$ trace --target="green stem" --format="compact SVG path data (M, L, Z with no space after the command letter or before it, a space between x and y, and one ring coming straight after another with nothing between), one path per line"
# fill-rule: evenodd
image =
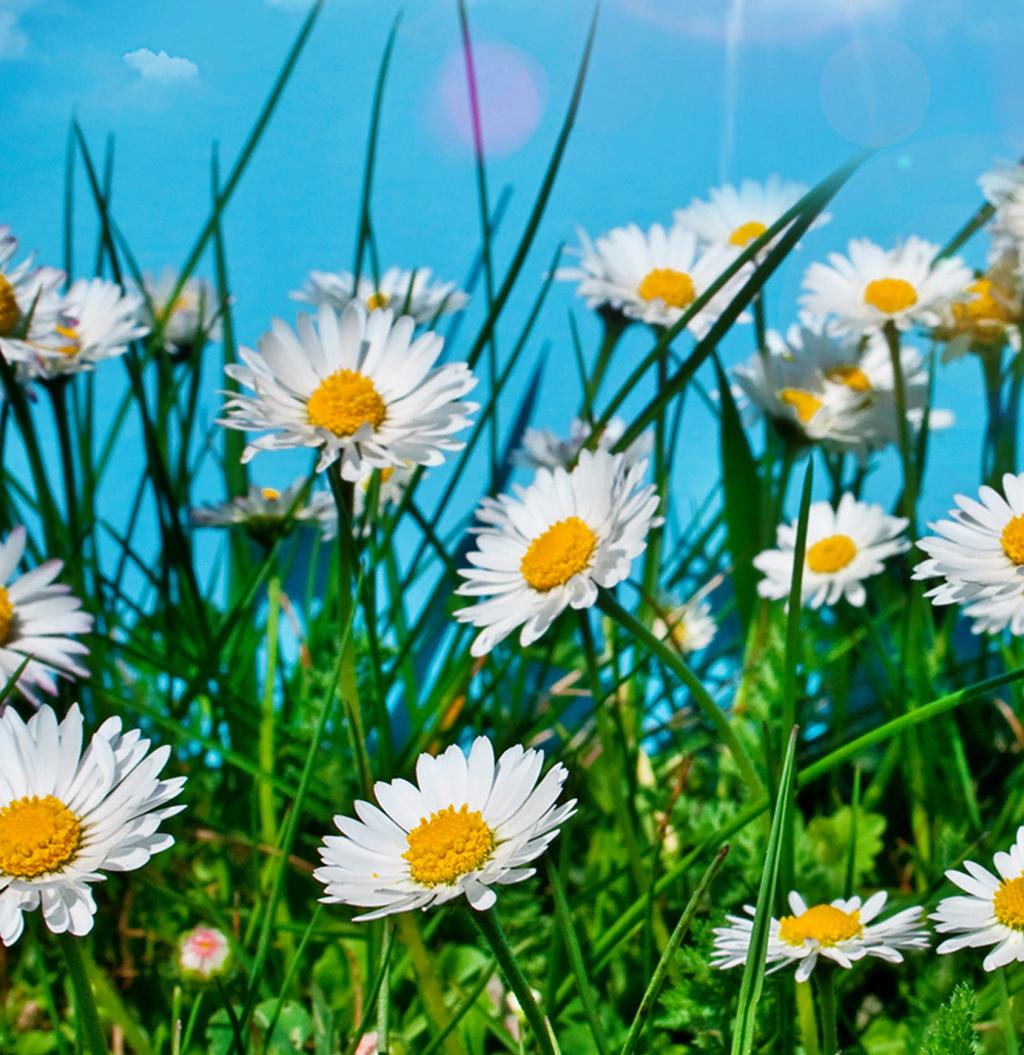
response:
M501 971L514 994L535 1036L539 1048L544 1055L559 1055L559 1048L550 1027L539 1008L529 984L518 963L494 909L473 914L473 920L492 949Z
M795 983L797 1014L801 1042L805 1055L820 1055L817 1025L815 1015L810 981Z
M274 705L281 589L280 575L275 571L271 575L267 585L268 611L266 632L267 638L267 663L259 731L259 756L260 768L264 774L271 775L275 772L275 709ZM268 779L259 781L258 799L263 841L270 847L275 844L277 836L277 824L275 814L274 789Z
M389 1034L390 1024L390 954L391 950L390 933L391 922L385 917L380 966L381 980L378 994L377 1015L377 1047L378 1055L388 1055L390 1048Z
M602 342L597 354L593 371L587 388L586 399L587 406L592 406L597 395L611 360L615 347L628 325L630 320L618 312L609 312L603 314L604 330Z
M999 995L999 1013L1006 1055L1019 1055L1019 1047L1007 983L1005 967L996 971L996 978Z
M823 1042L823 1055L839 1055L834 979L835 977L834 969L828 966L820 965L818 973L818 990Z
M75 1009L82 1035L85 1040L89 1055L108 1055L108 1050L82 953L78 943L80 939L66 933L59 938L67 966L69 978L74 996Z

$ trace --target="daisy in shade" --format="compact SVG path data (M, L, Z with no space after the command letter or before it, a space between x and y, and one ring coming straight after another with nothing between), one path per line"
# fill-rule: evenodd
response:
M842 496L836 509L827 501L812 503L809 510L801 596L801 604L816 608L834 605L843 598L856 607L862 606L866 598L863 580L882 572L885 560L908 549L909 544L902 534L909 523L906 519L887 515L882 506L861 502L849 493ZM772 599L788 598L792 579L798 524L794 522L777 528L777 548L760 553L754 560L754 566L765 576L758 584L759 595Z
M667 603L661 607L662 615L652 623L652 631L658 638L670 640L677 650L685 654L700 651L708 646L716 635L717 625L713 617L710 604L699 594L682 605L674 605Z
M946 872L947 878L968 895L943 898L930 918L935 921L937 933L956 935L942 942L937 949L938 954L948 954L967 948L996 947L984 958L983 967L989 972L1015 961L1024 962L1024 825L1018 829L1015 843L1008 852L999 852L994 855L993 862L997 875L971 861L964 861L964 871L950 870Z
M36 268L30 256L15 265L14 260L18 250L18 242L6 225L0 225L0 350L7 354L6 339L31 338L50 332L55 323L60 302L59 289L65 277L62 272L52 268Z
M454 744L438 757L421 753L416 766L417 784L400 779L373 786L378 806L358 800L354 808L359 820L339 815L333 819L342 836L327 836L319 853L324 864L313 874L326 887L323 901L371 909L355 919L361 921L418 908L426 909L464 896L475 910L486 910L497 901L493 886L520 882L536 871L527 865L540 856L575 810L575 800L556 805L568 772L558 763L540 780L544 754L518 745L508 749L495 761L493 746L486 737L477 737L468 754Z
M352 274L346 271L334 272L311 271L302 289L291 294L293 299L319 307L328 306L342 312L354 299L368 310L390 309L397 315L409 315L418 324L430 325L440 317L461 311L468 302L469 297L452 282L434 281L430 268L410 271L393 267L386 270L376 282L371 275L362 274L356 284Z
M655 522L659 500L655 486L643 484L646 462L627 467L623 456L583 450L573 471L540 469L529 488L513 487L514 494L484 499L478 511L477 549L468 554L469 567L458 572L466 580L457 591L460 595L487 598L455 612L456 619L481 629L470 650L474 656L482 656L520 626L519 644L527 646L539 639L566 608L585 609L595 604L599 587L610 588L627 577L633 560L646 548L647 534Z
M580 229L579 266L558 269L555 278L578 282L577 291L591 309L610 307L631 318L662 327L672 326L731 262L736 253L717 248L699 254L696 233L678 226L667 229L656 223L646 233L634 224L612 229L594 242ZM735 293L741 281L734 277L687 325L698 337L704 335Z
M760 237L800 200L810 188L801 183L783 180L774 174L763 183L747 179L738 187L728 184L709 190L709 200L693 199L688 207L674 211L674 220L679 227L694 231L704 243L741 250ZM820 226L829 220L824 214L816 219L814 226Z
M99 278L77 280L61 299L56 322L48 333L29 340L10 341L11 356L18 360L24 374L31 378L50 380L93 369L96 363L123 355L131 342L145 336L149 328L141 321L142 299L137 293L124 291L118 284Z
M940 247L912 236L891 250L886 250L867 239L851 240L847 255L830 254L828 264L812 263L804 275L802 305L811 314L832 317L840 329L858 336L891 324L902 331L916 325L933 327L939 324L942 312L955 300L960 299L973 276L959 258L936 259Z
M531 469L563 467L569 469L575 464L580 452L589 442L593 433L593 423L580 418L573 418L567 439L549 429L529 428L525 430L520 448L513 455L513 461L517 464ZM626 430L625 422L618 418L611 418L597 440L598 449L610 450L619 443ZM623 453L626 463L630 465L647 457L653 447L653 436L645 434L636 439Z
M44 706L26 724L10 706L0 716L0 941L10 947L22 933L24 913L40 909L50 931L81 936L91 932L96 907L90 888L108 872L132 871L145 865L153 854L171 847L174 838L159 831L160 823L185 807L168 805L181 792L185 778L158 779L171 751L167 746L150 751L150 744L136 731L122 733L120 718L104 721L83 753L83 718L76 704L59 725L52 708Z
M884 920L874 922L885 907L887 895L883 890L863 901L858 897L809 906L795 890L789 894L789 905L793 914L771 921L766 962L774 971L795 963L797 981L806 982L821 958L846 969L867 956L897 964L903 961L902 949L928 949L929 937L923 926L924 913L921 907L908 908ZM748 904L744 909L746 916L727 916L727 925L715 929L713 966L726 969L745 964L748 955L756 909Z
M985 274L977 277L966 287L964 299L951 303L933 334L936 339L947 342L942 362L948 362L972 351L982 353L1001 350L1007 343L1015 351L1020 351L1021 339L1020 327L1024 319L1024 306L1016 256L1005 253L994 258Z
M18 679L18 690L32 701L38 702L35 689L54 695L57 690L55 676L86 677L88 672L78 663L78 657L88 654L88 648L74 637L91 631L93 618L81 610L81 601L70 594L69 586L54 582L64 564L59 560L49 560L19 577L13 577L27 545L25 527L18 527L0 545L0 685L9 681L28 657L28 662Z
M230 394L221 424L241 430L266 432L248 445L242 459L248 462L258 451L302 447L320 449L319 472L340 459L341 476L355 482L374 469L443 463L444 452L461 449L464 444L452 437L470 423L467 416L477 405L461 401L477 380L464 363L436 365L444 340L430 331L414 338L414 320L407 315L396 320L388 309L368 313L359 303L352 303L340 317L331 307L321 307L316 317L299 315L295 331L278 319L258 343L258 351L240 348L242 363L228 365L225 372L253 394Z
M1008 474L1003 477L1003 494L986 485L980 488L978 501L959 494L953 498L959 508L950 511L949 518L928 525L935 533L919 540L916 545L929 557L914 568L914 579L942 578L942 582L925 593L937 605L971 603L964 613L975 620L974 632L996 633L1009 626L1014 635L1024 634L1024 475Z
M980 177L978 182L984 195L995 211L993 220L989 227L995 251L1000 254L1005 252L1015 257L1019 267L1024 246L1024 165L1017 161L1000 160L989 170Z
M328 510L334 510L333 498L326 492L318 492L311 495L307 501L300 501L300 494L307 486L305 480L299 480L282 492L270 487L251 486L247 494L220 503L198 507L190 512L192 524L209 527L242 527L249 533L261 539L272 538L298 524L322 520Z
M217 295L210 283L200 277L190 277L172 302L171 298L177 286L177 275L172 269L165 269L158 279L146 279L146 292L154 317L149 318L151 327L155 332L157 319L162 320L161 336L163 345L170 354L177 357L187 356L190 351L210 341L219 340L221 336L220 309Z

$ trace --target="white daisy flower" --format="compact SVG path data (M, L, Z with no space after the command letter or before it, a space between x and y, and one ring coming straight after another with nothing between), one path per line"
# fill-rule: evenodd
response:
M847 970L857 961L869 956L895 964L903 962L902 950L929 948L929 937L924 927L924 913L921 907L908 908L880 922L874 922L885 907L887 893L881 890L863 902L857 897L808 906L799 893L792 891L787 898L793 915L771 920L766 961L773 971L796 963L795 979L801 983L807 980L821 958ZM756 907L748 905L743 907L747 916L728 915L726 925L715 929L713 966L726 969L745 964L749 951Z
M562 467L568 469L574 465L581 451L587 444L593 432L593 423L580 418L575 418L571 422L569 436L566 440L550 429L528 428L524 431L521 446L514 452L512 459L515 464L532 469ZM597 449L611 450L619 441L626 431L626 424L621 418L611 418L597 441ZM648 433L637 438L623 453L626 464L631 465L648 457L653 445L653 437Z
M319 853L324 864L313 874L326 887L323 901L372 909L355 919L361 921L418 908L427 909L464 895L474 909L486 910L497 901L493 885L508 885L531 877L535 870L526 866L540 856L575 810L575 799L556 807L568 771L558 763L537 783L545 760L542 752L517 745L505 751L495 763L493 747L486 737L476 738L468 755L455 744L438 757L421 753L416 764L417 785L402 779L374 784L374 795L380 807L358 800L354 807L359 820L338 815L333 819L342 836L326 836Z
M583 230L578 231L581 242L579 267L558 268L555 278L578 282L577 294L585 299L591 310L607 306L649 324L667 328L677 322L684 312L718 277L736 254L717 247L699 254L696 234L677 225L667 230L657 223L645 232L634 224L612 229L593 243ZM687 325L698 338L704 335L735 293L741 280L737 275Z
M291 294L292 299L318 307L329 306L340 312L355 299L370 311L386 308L398 315L409 315L419 325L432 325L438 318L461 311L469 301L468 295L456 287L456 283L432 280L432 271L428 268L409 271L393 267L386 270L376 282L371 275L362 274L355 289L353 274L347 271L333 272L311 271L302 289Z
M184 934L178 944L178 967L183 975L203 981L225 974L230 967L231 949L227 936L221 931L215 928L199 926Z
M1007 343L1016 353L1021 347L1021 325L1024 320L1024 300L1015 257L1003 254L993 258L985 274L977 277L965 288L963 300L953 302L943 314L940 324L933 332L934 338L947 342L942 362L948 362L970 351L982 352L1001 349Z
M150 331L141 319L142 299L137 293L124 291L118 284L100 278L76 280L61 300L58 317L51 330L30 340L9 341L11 357L17 359L27 377L48 380L92 369L96 363L123 355L131 342L145 336Z
M973 602L964 613L975 620L974 632L998 632L1009 626L1014 635L1024 635L1024 473L1017 475L1008 473L1003 476L1003 494L986 485L980 488L978 501L959 494L953 498L959 508L950 511L950 518L928 525L936 534L921 538L916 545L928 555L928 559L918 564L912 573L915 579L943 578L943 582L925 593L937 605Z
M804 196L809 188L802 183L784 180L773 174L763 183L747 179L737 187L729 183L710 190L709 200L693 199L687 208L675 210L674 217L676 224L682 228L694 231L704 243L741 250L760 237ZM820 215L812 226L820 226L828 222L828 215Z
M59 726L53 710L45 705L25 724L11 706L0 715L0 941L10 947L23 932L23 914L40 908L47 927L53 932L83 936L91 931L96 908L90 888L108 872L131 871L146 865L152 855L172 846L174 839L158 830L161 822L185 807L166 805L180 793L186 778L158 779L169 757L169 746L150 751L150 743L136 731L122 733L120 718L107 719L82 753L83 719L76 703Z
M50 332L56 321L60 303L59 288L65 277L62 271L47 267L35 268L31 255L16 265L14 259L18 249L18 242L7 225L0 225L0 350L8 356L7 339L32 339Z
M1008 852L998 851L992 859L997 875L971 861L964 861L964 871L947 870L946 877L969 896L948 897L941 900L931 917L936 923L937 933L957 935L944 941L936 948L939 954L953 953L963 949L996 946L984 959L983 968L989 972L1015 961L1024 962L1024 825L1018 829L1015 843Z
M0 545L0 686L10 680L28 657L28 662L18 679L18 689L31 701L38 702L34 690L39 689L51 695L56 694L57 686L54 677L86 677L88 673L76 660L90 651L74 636L91 632L93 617L81 610L81 601L70 594L70 587L53 581L64 566L61 560L49 560L21 576L11 579L25 551L26 531L20 525Z
M717 625L713 617L710 604L698 595L682 605L674 605L667 603L660 608L664 614L652 622L652 633L659 638L670 640L677 650L685 654L700 651L709 645L717 633Z
M801 597L801 604L816 608L834 605L843 598L856 607L862 606L867 598L862 581L883 571L885 560L908 549L909 543L901 536L908 523L906 519L887 515L882 506L859 501L850 493L844 493L836 509L827 501L813 502L809 509ZM765 576L758 584L759 595L772 599L788 598L791 586L798 524L795 522L777 527L777 549L762 551L752 563Z
M986 199L996 210L989 230L997 253L1007 252L1015 256L1019 268L1024 250L1024 166L1018 161L1001 160L979 178L979 185Z
M878 329L890 323L903 330L915 325L936 326L940 321L942 311L953 301L960 298L973 276L959 258L936 259L940 247L916 237L911 237L889 252L867 239L851 240L847 257L834 252L828 256L829 264L812 263L804 275L802 304L810 314L833 317L840 328L856 336Z
M319 472L340 459L342 477L355 482L373 469L443 463L443 452L461 449L464 444L452 436L470 424L468 416L477 406L461 400L478 382L464 362L434 366L443 348L443 339L431 331L414 338L414 320L407 315L395 320L389 310L368 312L355 301L339 316L331 307L321 307L316 317L300 314L295 331L280 320L258 341L259 352L240 348L241 364L230 364L225 371L253 394L230 394L222 425L247 431L269 431L248 444L242 460L249 461L258 451L299 447L320 448Z
M488 598L454 613L457 619L482 629L470 649L474 656L483 656L520 625L519 643L525 647L539 639L565 608L585 609L595 604L599 587L610 588L627 577L633 560L645 550L648 531L655 524L659 498L655 486L643 484L646 462L627 467L622 455L583 450L573 471L540 469L529 488L513 487L514 494L484 499L478 511L477 548L466 557L472 566L458 572L466 580L457 591L459 595Z
M190 277L171 304L170 299L177 285L177 274L171 269L165 269L158 279L146 278L146 291L155 316L163 320L162 339L164 347L172 354L185 355L193 348L221 338L220 308L216 291L208 281L199 277ZM156 329L156 318L150 318L151 329Z
M216 527L242 526L250 533L259 537L273 536L300 523L314 521L321 522L328 510L334 511L333 497L327 492L315 492L304 502L298 502L299 495L306 485L304 479L294 483L283 492L270 487L251 486L247 494L219 503L199 507L190 511L190 521L197 526Z

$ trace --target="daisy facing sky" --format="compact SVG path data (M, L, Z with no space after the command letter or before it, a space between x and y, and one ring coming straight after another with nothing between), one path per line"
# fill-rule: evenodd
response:
M943 310L962 296L974 276L959 258L937 259L938 246L913 236L891 250L886 250L867 239L854 239L848 245L848 255L830 253L827 264L811 263L804 276L802 306L811 314L829 317L844 331L858 336L879 329L890 323L902 331L916 325L933 327L939 324Z
M902 534L908 523L906 519L887 515L882 506L861 502L846 492L835 509L826 501L812 503L809 511L802 585L801 603L813 608L834 605L843 598L856 607L862 606L867 598L863 580L882 572L885 560L906 550L909 544ZM790 592L798 526L795 522L777 527L777 548L760 553L754 560L754 565L764 576L757 586L761 596L773 599L787 598Z
M467 554L470 567L458 570L465 580L456 593L484 599L455 612L455 617L480 629L471 649L473 655L482 656L520 626L519 644L527 646L539 639L566 608L584 609L595 604L599 587L610 588L627 577L633 560L642 553L660 501L655 487L643 483L647 462L627 466L623 455L583 450L575 469L540 469L529 488L513 487L513 494L484 499L478 511L477 549Z
M355 302L339 317L333 308L322 306L315 317L300 313L295 331L279 319L258 343L258 351L240 348L241 364L230 364L225 371L250 393L230 395L221 424L236 429L265 433L248 444L242 460L249 461L258 451L298 447L319 448L318 472L340 459L343 479L357 481L373 469L400 468L409 464L435 466L443 463L444 453L464 446L453 435L467 426L476 405L461 400L476 384L476 378L463 362L435 366L444 340L430 331L415 337L412 317L394 318L389 310L368 311Z
M696 298L702 295L733 259L736 253L718 247L699 252L696 234L677 225L668 229L655 223L646 233L634 224L612 229L594 242L580 229L579 265L557 269L556 278L578 282L577 291L591 309L607 307L621 311L626 317L663 327L673 326ZM738 279L732 279L687 325L697 337L705 334L738 287Z
M323 901L371 909L355 919L361 921L418 908L429 908L464 896L475 910L489 909L496 901L494 886L520 882L535 874L529 864L542 854L575 809L575 799L556 806L568 773L558 762L540 779L545 757L540 751L513 746L495 760L493 746L485 736L476 738L468 754L454 744L437 757L421 753L416 766L416 785L402 779L374 784L377 806L358 800L354 809L359 820L341 815L333 819L342 835L325 837L320 853L323 864L313 875L326 887Z
M928 948L929 938L924 926L924 913L920 907L907 908L886 919L875 922L885 906L887 895L883 890L863 901L859 896L810 906L793 890L788 899L792 915L771 920L766 962L774 971L795 963L797 982L806 982L821 959L848 970L858 960L871 957L895 964L903 962L903 950ZM744 908L745 916L728 915L727 925L715 928L713 966L726 969L744 964L748 956L756 908L747 904Z
M993 864L997 874L971 861L964 861L964 871L948 870L946 877L966 894L944 898L931 916L939 933L955 935L941 942L936 952L946 954L969 948L995 947L986 955L982 966L989 972L1015 961L1024 962L1024 826L1018 828L1015 842L1008 852L999 851L994 855Z
M159 830L160 823L185 807L168 804L179 795L186 778L159 779L171 751L166 745L150 752L150 744L135 731L122 733L120 719L110 718L98 729L83 753L83 718L76 703L60 724L51 708L44 705L26 724L10 706L0 716L0 941L10 947L22 934L24 913L40 909L50 931L81 936L91 932L96 908L90 886L104 878L103 873L135 870L145 865L152 855L172 846L174 839Z

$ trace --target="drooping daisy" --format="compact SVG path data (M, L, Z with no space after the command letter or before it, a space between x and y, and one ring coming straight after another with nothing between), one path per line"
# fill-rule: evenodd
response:
M123 355L131 342L146 335L149 327L141 320L142 300L138 294L124 291L118 284L99 278L77 280L61 299L57 320L49 332L29 340L10 341L12 359L16 357L26 376L38 379L53 379L92 369L98 362Z
M971 861L964 861L964 871L947 870L946 877L967 894L942 899L930 918L935 921L937 933L957 935L944 941L936 948L939 954L953 953L963 949L996 946L984 959L983 968L989 972L1015 961L1024 962L1024 825L1018 829L1015 843L1008 852L998 851L992 859L997 875Z
M888 251L867 239L851 240L847 256L832 252L828 264L812 263L804 275L802 305L811 314L831 317L842 330L857 335L880 329L890 323L902 331L916 324L933 327L939 324L942 312L955 300L961 298L972 277L970 270L957 258L936 259L940 248L915 236Z
M538 781L545 760L542 752L517 745L505 751L495 763L493 747L487 737L477 737L467 755L454 744L438 757L420 754L416 768L417 785L401 779L374 784L377 806L360 800L354 805L358 820L338 815L333 819L342 836L326 836L319 853L324 864L313 874L325 887L325 902L351 905L372 910L355 918L359 922L410 909L434 907L464 895L476 910L489 909L497 901L493 886L511 884L531 877L535 870L526 866L540 856L575 810L575 799L556 806L568 771L557 763Z
M587 444L593 432L593 423L580 418L573 418L567 440L550 429L528 428L524 431L521 446L513 455L513 461L517 464L531 469L564 467L568 469L574 465L581 451ZM626 424L621 418L611 418L602 432L597 442L597 449L611 450L625 434ZM647 457L652 449L653 439L649 433L637 438L623 453L626 464L631 465Z
M663 615L653 621L652 631L658 638L670 640L677 650L683 653L697 652L707 647L713 639L717 631L717 625L712 615L711 605L699 595L680 605L665 604L662 608Z
M809 188L801 183L783 180L774 174L763 183L746 179L737 187L729 183L710 190L709 200L693 199L688 207L674 211L674 220L679 227L694 231L703 242L712 245L726 246L741 250L760 237L804 196ZM814 226L819 226L829 221L827 214L816 218Z
M180 939L178 947L178 965L182 975L201 981L205 981L224 974L230 969L231 949L227 936L221 931L215 928L200 926L189 931Z
M930 939L925 929L923 909L915 906L901 911L885 920L874 922L885 907L887 893L881 890L863 902L857 897L808 906L799 893L792 891L788 899L793 914L771 922L766 961L773 971L796 963L796 980L802 982L808 979L821 958L847 970L858 960L870 956L894 964L903 962L902 949L928 949ZM716 928L711 964L723 970L744 964L748 956L756 907L748 905L744 907L745 916L728 915L728 925Z
M974 631L994 633L1009 627L1014 635L1024 635L1024 476L1007 473L1002 479L1004 495L984 484L979 491L979 501L958 494L954 499L959 508L950 511L949 518L928 525L936 534L921 538L916 545L929 556L916 566L913 573L915 579L943 578L943 582L925 593L937 605L973 602L964 612L975 621Z
M305 501L300 501L300 495L307 483L301 479L282 492L270 487L251 486L246 495L215 504L199 507L191 511L190 519L196 526L217 527L240 526L256 537L264 539L275 536L297 524L314 521L321 522L327 511L335 509L331 495L323 491L314 493Z
M302 290L291 293L292 299L318 307L328 306L342 312L354 299L370 311L387 308L397 315L409 315L418 324L430 325L438 318L461 311L468 302L468 296L453 283L433 280L430 268L409 271L393 267L386 270L376 282L372 275L362 274L355 289L353 275L348 271L334 272L311 271Z
M216 291L208 281L199 277L191 276L171 303L170 299L177 286L177 275L172 269L165 269L158 279L146 279L146 290L155 318L150 318L150 327L155 331L160 319L162 344L173 356L186 356L191 350L208 342L219 340L221 335L221 309Z
M51 268L34 266L32 256L15 265L14 261L18 248L18 242L7 225L0 225L0 351L7 355L11 354L6 345L8 339L31 339L50 331L56 320L60 299L58 290L64 279L64 272Z
M947 342L942 362L951 361L970 351L984 352L999 349L1008 344L1016 351L1020 351L1021 337L1020 325L1024 320L1024 303L1016 258L1006 253L993 259L986 273L974 279L965 289L965 299L953 302L947 309L933 334L936 339Z
M885 559L908 549L909 543L901 536L908 523L906 519L887 515L882 506L861 502L850 493L844 493L836 510L826 501L812 503L809 510L802 584L801 603L814 608L833 605L844 598L854 606L862 606L866 598L863 580L883 571ZM794 522L777 527L777 548L760 553L754 560L754 565L764 576L757 586L760 596L773 599L787 598L790 592L798 524Z
M677 226L667 229L656 223L646 233L634 224L612 229L593 243L584 231L578 231L581 243L579 267L558 268L556 278L578 282L577 292L592 310L606 306L652 325L667 327L677 322L684 312L713 282L733 260L735 253L717 247L699 254L695 232ZM699 337L704 335L735 293L741 280L735 277L689 322L688 328Z
M258 352L240 348L242 363L226 366L227 373L253 394L231 394L221 425L247 431L267 431L248 445L242 459L246 462L261 450L307 447L320 449L318 472L340 459L342 477L356 481L373 469L442 463L445 451L459 450L464 444L453 435L467 426L475 404L461 401L478 380L463 362L434 367L443 347L443 339L430 331L414 338L414 320L407 315L396 320L388 309L370 312L354 301L340 317L331 307L321 307L316 317L300 314L295 331L278 319L258 343Z
M18 679L18 689L30 700L37 703L36 688L52 695L58 691L54 677L86 677L88 672L78 663L77 658L88 654L88 648L74 637L91 631L93 617L81 610L81 601L70 594L70 587L53 581L64 566L61 560L49 560L18 578L11 579L23 556L26 543L25 527L17 527L0 545L0 686L12 678L28 656L28 662Z
M60 724L50 706L43 706L26 724L10 706L0 716L0 940L8 947L22 934L24 913L40 909L50 931L81 936L91 932L96 907L90 887L107 873L142 868L153 854L171 847L174 838L159 831L159 824L185 807L168 805L180 792L186 778L158 779L171 751L166 745L150 752L150 744L136 731L122 733L120 718L104 721L83 753L83 716L75 704Z
M995 251L1000 254L1006 252L1012 254L1020 265L1024 248L1024 166L1018 161L1001 160L980 177L978 182L985 197L996 211L989 228Z
M647 535L655 519L659 501L655 486L643 484L646 461L627 467L622 455L583 450L573 471L540 469L529 488L513 487L513 494L484 499L478 511L477 548L466 557L472 567L458 570L465 581L457 591L460 595L487 598L455 612L456 619L482 629L470 649L474 656L483 656L520 625L520 645L527 646L539 639L566 607L581 609L594 605L599 587L610 588L627 577L633 560L646 548Z

